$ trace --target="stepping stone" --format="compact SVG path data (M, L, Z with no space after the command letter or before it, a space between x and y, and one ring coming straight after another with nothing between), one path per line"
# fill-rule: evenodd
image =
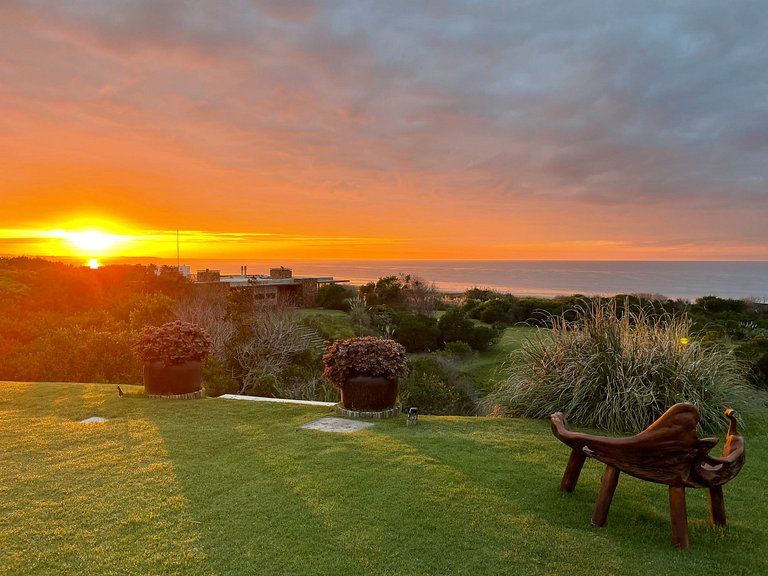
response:
M78 422L83 423L97 423L106 422L109 420L106 418L97 416L93 416L80 421Z
M375 425L369 422L363 422L334 417L323 417L301 426L301 428L318 430L328 432L350 433L362 430Z

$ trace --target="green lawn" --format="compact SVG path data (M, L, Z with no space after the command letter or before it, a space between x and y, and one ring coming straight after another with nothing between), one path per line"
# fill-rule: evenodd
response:
M338 339L351 338L355 336L355 332L349 315L345 312L338 310L315 308L309 308L307 309L299 309L296 311L300 319L311 326L325 339L331 341Z
M716 530L708 525L707 491L688 490L691 549L681 552L671 547L666 488L622 475L606 529L591 529L589 521L598 486L600 465L590 460L574 494L562 494L557 489L568 451L551 435L547 421L424 416L416 427L406 427L404 418L376 423L372 429L348 435L300 429L301 424L331 413L323 408L226 400L162 401L117 396L114 385L0 383L0 574L367 575L698 575L768 575L768 509L764 480L768 475L768 410L748 414L747 463L741 475L725 487L728 527ZM106 424L82 424L77 421L90 416L108 417Z
M495 384L503 375L504 364L512 351L521 347L523 341L532 337L538 329L526 326L507 327L499 341L487 351L480 353L462 366L461 370L472 378L479 390L487 392L495 388Z

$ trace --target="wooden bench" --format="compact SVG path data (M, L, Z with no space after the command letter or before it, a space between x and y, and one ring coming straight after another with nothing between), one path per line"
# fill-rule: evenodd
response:
M681 403L673 406L643 432L631 437L615 438L572 432L561 411L550 416L553 434L572 449L560 486L561 491L570 492L574 490L586 457L593 458L606 464L592 520L593 526L600 527L605 525L613 496L618 482L620 471L644 480L669 485L670 513L673 543L680 548L688 548L689 544L685 495L685 488L708 488L711 520L715 525L725 525L726 519L722 486L738 474L745 461L745 443L737 428L736 419L731 409L724 412L730 421L722 456L718 458L707 454L718 442L717 438L699 438L696 429L700 419L699 411L693 405Z

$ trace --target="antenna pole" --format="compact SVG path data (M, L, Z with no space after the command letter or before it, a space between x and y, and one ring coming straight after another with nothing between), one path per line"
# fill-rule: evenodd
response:
M176 237L177 243L177 270L181 271L180 270L180 259L179 240L179 231L177 228L177 239Z

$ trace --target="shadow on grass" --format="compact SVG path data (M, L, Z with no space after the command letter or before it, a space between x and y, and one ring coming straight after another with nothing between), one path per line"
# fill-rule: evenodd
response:
M418 427L392 426L388 432L424 455L458 471L476 483L496 492L499 496L517 498L525 508L534 512L551 526L578 532L584 540L583 545L594 551L593 541L599 539L618 549L628 564L647 562L651 554L661 570L667 565L709 574L728 572L744 562L745 550L751 551L755 545L765 551L765 524L754 520L764 518L765 504L761 498L757 512L747 496L754 493L754 477L764 477L765 460L760 456L766 452L764 438L759 436L750 445L757 470L746 471L725 487L726 507L729 512L729 525L724 529L714 527L709 524L708 495L706 490L687 490L689 525L693 549L681 554L671 546L667 487L639 480L622 473L610 513L608 526L602 529L591 528L590 521L604 465L588 459L575 492L568 494L559 492L559 484L568 456L568 450L550 434L548 421L489 420L482 426L473 427L450 437L443 433L445 428L468 426L469 422L425 417ZM704 571L696 565L701 562L707 563ZM761 566L765 565L765 557L757 557ZM750 566L743 573L756 569Z

